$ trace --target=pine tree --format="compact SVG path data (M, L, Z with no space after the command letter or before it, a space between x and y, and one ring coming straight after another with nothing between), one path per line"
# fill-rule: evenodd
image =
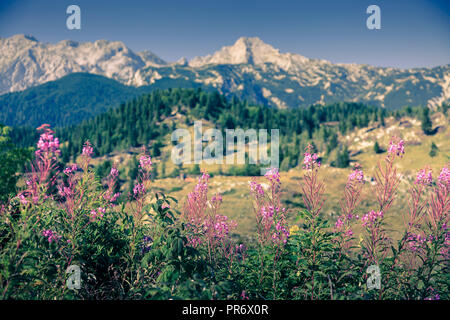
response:
M429 110L427 107L423 109L421 118L422 122L421 127L424 134L428 135L432 133L432 124L431 120L429 116Z
M349 154L347 146L346 146L342 149L338 150L335 163L335 166L339 168L345 168L349 166L350 158L349 159Z
M433 143L432 141L430 150L429 155L430 157L434 157L436 156L439 149L438 148L434 142Z
M376 142L375 140L374 148L374 152L377 154L382 153L383 151L380 147L377 140Z

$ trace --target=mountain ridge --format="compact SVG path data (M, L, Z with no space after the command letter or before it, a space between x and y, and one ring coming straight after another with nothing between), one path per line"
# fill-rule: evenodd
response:
M241 37L232 45L223 47L212 54L187 60L183 58L176 62L168 63L149 50L135 53L122 42L102 40L81 43L65 39L55 44L41 43L32 36L16 35L12 37L0 39L0 93L19 91L76 72L84 72L102 75L116 80L126 85L136 87L156 84L160 82L181 82L213 87L221 93L231 95L279 108L304 107L314 104L324 104L339 101L360 102L393 109L408 105L427 105L433 108L450 100L450 64L431 68L402 69L389 67L376 67L364 64L332 63L326 60L313 59L294 53L284 53L256 37Z

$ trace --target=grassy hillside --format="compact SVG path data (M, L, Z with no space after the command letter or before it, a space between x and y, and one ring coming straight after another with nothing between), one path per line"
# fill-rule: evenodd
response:
M330 163L340 146L348 145L350 164L357 162L363 166L367 181L363 192L364 196L358 211L361 216L375 206L372 177L378 161L385 157L387 152L375 153L374 145L377 141L382 150L386 151L391 137L395 135L405 139L406 155L398 161L399 171L404 177L399 189L399 196L387 218L393 227L391 231L396 237L403 226L402 214L406 213L408 200L408 187L414 181L417 171L427 165L431 166L434 175L438 174L440 169L450 161L450 132L448 128L448 118L441 113L436 113L431 117L436 133L432 135L425 135L422 130L420 121L415 118L406 116L398 118L392 116L385 119L385 127L378 122L371 122L368 127L349 131L338 135L338 147L327 156L325 148L316 140L320 155L324 161L321 172L327 187L326 192L327 199L323 212L334 221L340 213L339 203L350 169L333 167ZM157 176L152 187L180 199L178 209L181 210L187 195L196 185L199 169L208 171L212 176L210 183L211 195L217 192L223 195L223 213L240 222L236 233L243 236L255 233L254 217L248 183L253 177L229 175L230 165L201 165L198 169L193 164L180 167L174 165L170 158L172 147L170 136L166 135L162 140L164 147L161 148L161 155L154 157ZM296 219L298 209L303 207L300 185L304 176L300 164L281 172L284 205L291 209L289 216L290 222ZM141 152L141 148L131 148L124 152L118 151L96 158L93 165L98 165L106 161L118 164L122 180L122 190L126 193L132 189L128 181L135 157ZM163 123L175 122L192 131L192 126L184 124L184 115L177 114L165 119ZM430 156L432 142L439 149L434 157ZM297 148L290 151L298 154L301 161L304 150ZM208 121L203 121L204 128L213 127L215 123ZM181 171L186 175L183 180L177 176Z

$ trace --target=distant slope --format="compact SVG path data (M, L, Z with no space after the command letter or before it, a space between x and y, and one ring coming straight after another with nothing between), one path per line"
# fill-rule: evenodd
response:
M197 88L212 89L208 86L180 79L165 79L154 85L138 87L126 86L115 80L97 75L85 73L73 73L55 81L51 81L23 91L5 94L0 96L0 123L11 126L26 126L37 127L44 123L48 123L54 127L66 126L80 123L112 108L118 107L120 103L128 101L145 93L149 93L158 89L166 89L179 87L184 88Z
M28 89L24 91L11 93L0 96L0 123L17 126L22 125L28 125L36 127L44 123L48 123L54 126L60 126L78 123L105 111L111 107L119 104L120 102L129 100L150 89L148 88L138 88L126 86L114 80L101 76L83 73L74 73L55 81L48 82L44 84Z

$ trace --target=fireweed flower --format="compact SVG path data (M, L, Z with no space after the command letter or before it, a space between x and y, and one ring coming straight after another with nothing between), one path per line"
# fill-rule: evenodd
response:
M152 170L152 164L151 157L147 155L142 155L144 156L141 156L139 161L140 163L139 167L143 170L147 172Z
M410 251L416 252L422 248L423 244L427 241L426 237L423 236L419 234L410 233L407 238L408 246Z
M401 139L397 138L393 138L390 142L389 148L388 149L388 153L392 155L402 157L405 152L404 147L404 141Z
M361 219L362 225L369 228L371 227L377 222L383 218L383 213L382 211L376 212L373 210L368 213L364 215Z
M22 192L19 196L20 202L21 204L25 205L29 202L26 200L26 198Z
M219 194L217 194L211 198L211 202L214 204L218 203L222 203L222 199L223 200L221 195Z
M256 195L258 196L262 196L264 195L264 191L262 185L258 183L255 181L250 181L249 183L251 191Z
M275 210L273 206L263 206L261 209L261 216L264 222L265 221L271 221L273 217Z
M312 154L308 152L307 151L304 155L303 166L304 164L303 169L310 170L311 170L317 167L318 169L321 165L320 161L316 161L318 160L318 157L316 153Z
M118 177L119 173L120 172L116 169L118 168L112 167L110 173L111 177L115 178L114 179Z
M55 137L54 138L53 132L54 133L52 130L47 127L46 126L45 131L45 132L41 134L39 140L37 144L37 149L34 153L38 156L44 156L48 155L52 153L60 155L59 144L59 139Z
M76 164L72 164L65 168L63 172L65 173L63 174L69 175L77 171L77 169L78 169Z
M438 184L443 186L445 187L449 187L450 185L450 172L448 165L443 167L438 178Z
M90 215L90 219L91 221L95 221L102 218L106 211L105 208L100 207L95 210L91 210Z
M83 147L82 151L82 155L86 157L91 157L93 153L93 148L90 142L88 141L86 141Z
M425 300L440 300L440 295L431 287L429 287L428 290L430 293L432 295L424 299Z
M268 170L264 176L266 178L273 184L280 184L280 175L277 168L271 168L269 171Z
M226 237L232 229L236 228L237 226L236 222L232 220L229 221L227 216L221 215L216 215L215 217L214 226L207 226L209 227L213 227L214 229L214 236L219 239L222 239Z
M287 241L290 235L290 232L283 220L281 220L277 222L275 229L275 231L272 236L274 243L279 244L281 243L286 244Z
M348 177L348 182L364 183L364 174L362 170L358 167L355 166L355 167Z
M301 186L302 191L302 195L303 201L307 209L313 217L317 217L322 209L323 204L325 200L323 196L325 187L324 182L319 180L318 172L321 164L317 161L318 157L315 153L311 154L313 147L310 143L308 145L305 149L305 155L303 163L304 164L303 169L307 170L304 176L304 181Z
M415 184L426 186L431 186L432 182L432 173L431 169L426 168L419 170L419 171L416 178Z
M335 224L335 228L337 231L341 231L344 225L344 219L341 217L339 217Z
M133 193L136 199L137 198L138 198L145 193L145 188L143 184L139 183L135 185L133 189Z
M46 237L49 243L54 242L52 241L58 242L61 237L60 235L59 235L55 232L50 229L46 229L48 230L43 230L42 233L43 236Z
M241 294L241 299L244 300L249 300L249 297L247 295L245 290L243 290Z

